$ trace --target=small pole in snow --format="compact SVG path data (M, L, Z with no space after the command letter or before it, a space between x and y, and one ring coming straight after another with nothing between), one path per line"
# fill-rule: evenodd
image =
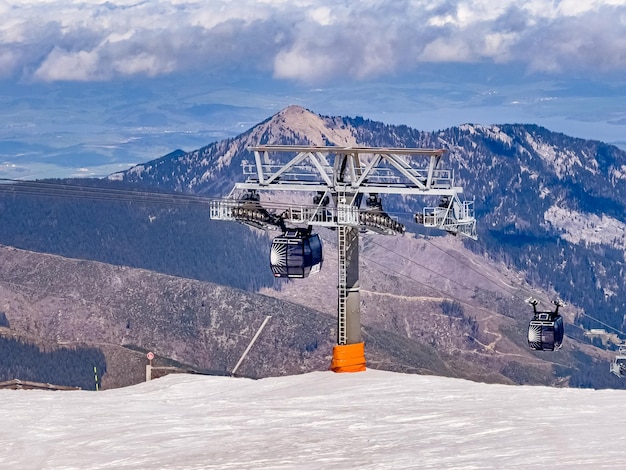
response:
M150 381L151 380L152 372L152 361L155 357L153 352L149 351L146 355L150 363L146 365L146 381Z
M95 366L93 367L95 382L95 390L98 391L99 391L99 384L98 380L97 367Z
M250 342L246 349L237 363L231 372L231 376L234 376L237 370L252 347L254 343L267 323L271 317L269 314L264 320L260 327Z

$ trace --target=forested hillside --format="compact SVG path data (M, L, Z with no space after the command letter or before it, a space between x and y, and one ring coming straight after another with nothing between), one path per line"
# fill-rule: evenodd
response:
M86 347L65 348L55 347L48 350L43 350L38 346L16 338L5 337L0 334L0 381L16 379L73 387L78 387L84 390L96 390L96 373L100 377L106 373L107 369L104 354L96 348Z
M217 223L209 219L208 201L206 208L188 207L181 205L142 203L140 198L133 202L126 200L94 200L89 197L70 198L49 196L44 192L40 195L13 195L0 192L0 244L74 258L100 261L111 264L142 268L183 277L219 283L251 291L274 284L272 273L259 263L251 263L252 260L269 258L269 243L264 235L235 223ZM125 189L124 185L104 180L77 182L106 188Z
M586 314L577 319L585 328L603 328L605 323L619 330L624 331L623 313L626 309L626 153L614 146L567 136L533 125L504 125L491 127L469 126L439 132L439 137L450 150L450 155L467 192L476 198L479 238L478 244L466 243L470 249L483 249L523 272L532 284L556 292L565 300L581 307Z

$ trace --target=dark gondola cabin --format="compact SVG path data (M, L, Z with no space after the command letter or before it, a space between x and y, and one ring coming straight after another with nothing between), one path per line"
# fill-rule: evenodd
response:
M321 240L317 234L312 234L310 228L306 229L296 228L287 230L282 235L275 238L272 242L270 254L270 263L272 271L275 277L288 278L305 278L321 269L323 258Z
M552 313L537 313L530 322L528 332L528 341L529 347L533 350L550 351L554 351L561 348L564 334L564 329L563 320L560 315Z
M526 301L533 306L534 315L529 325L528 332L528 342L530 349L540 351L554 351L560 349L562 345L564 334L564 326L563 319L558 312L563 303L558 299L553 302L556 307L554 311L538 311L537 306L539 302L536 299L530 298Z

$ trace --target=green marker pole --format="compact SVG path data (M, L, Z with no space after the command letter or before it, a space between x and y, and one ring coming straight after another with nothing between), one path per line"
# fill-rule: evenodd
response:
M98 391L99 391L99 387L98 380L97 369L95 365L93 369L94 370L95 384L95 390Z

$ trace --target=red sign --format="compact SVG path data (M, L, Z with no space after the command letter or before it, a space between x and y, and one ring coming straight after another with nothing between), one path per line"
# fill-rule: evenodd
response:
M154 359L155 356L154 355L152 352L148 352L147 355L147 357L150 361Z

